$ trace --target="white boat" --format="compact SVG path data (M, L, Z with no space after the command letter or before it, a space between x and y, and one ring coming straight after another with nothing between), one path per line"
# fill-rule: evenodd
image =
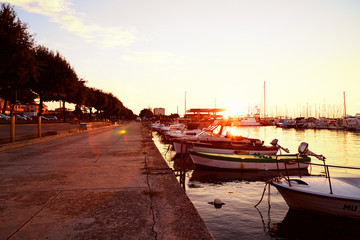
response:
M276 187L279 192L283 197L290 209L303 210L335 215L360 218L360 190L359 186L350 181L345 179L331 178L331 182L332 190L330 191L328 178L316 176L305 176L300 178L299 177L287 179L285 178L275 178L271 184Z
M262 140L256 139L230 135L227 130L227 126L221 121L210 126L206 129L202 131L198 134L194 136L185 136L177 138L172 141L175 151L179 154L187 152L192 147L190 143L195 143L213 144L214 146L218 145L233 144L241 145L260 146L264 145Z
M235 123L235 125L240 126L260 126L262 125L261 122L258 121L257 118L256 118L252 116L247 116L243 118L240 118L238 122Z
M301 210L352 218L360 218L360 180L357 178L349 179L337 178L330 178L328 168L325 164L325 169L326 177L313 176L295 177L280 177L274 178L270 181L272 185L276 187L279 192L283 197L290 209ZM323 161L326 159L321 155L317 155L309 151L306 143L302 143L299 148L299 152L315 156Z
M263 147L263 141L256 139L242 137L232 138L227 138L219 136L208 134L200 134L195 136L190 136L184 140L182 139L177 139L173 140L174 151L179 154L184 153L189 150L190 150L197 144L200 149L201 143L204 148L207 144L210 148L212 146L213 149L219 149L212 151L218 152L229 153L233 153L240 150L246 150L244 147L248 146L253 147ZM226 146L236 148L234 149L229 149L229 151L226 150ZM255 149L258 153L260 149Z
M257 145L254 146L250 144L233 144L235 143L217 144L192 142L188 144L188 148L192 148L190 149L194 151L217 153L232 153L230 154L240 153L253 154L258 153L268 155L275 155L278 151L279 148L275 146L271 146Z
M230 154L212 153L206 152L190 151L189 153L193 162L197 167L214 168L218 169L239 170L273 170L296 169L306 169L311 161L310 157L305 156L293 155L274 155L250 154Z

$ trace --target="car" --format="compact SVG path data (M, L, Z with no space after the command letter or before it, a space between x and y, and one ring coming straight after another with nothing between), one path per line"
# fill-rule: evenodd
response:
M18 120L27 120L27 118L19 114L15 114L15 119Z
M10 116L0 113L0 119L7 120L11 119L10 118Z
M45 117L49 120L58 120L58 118L56 116L52 115L45 115Z

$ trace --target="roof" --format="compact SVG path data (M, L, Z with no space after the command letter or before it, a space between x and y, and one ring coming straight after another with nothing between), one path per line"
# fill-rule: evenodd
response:
M193 108L188 110L185 112L192 113L213 113L226 111L226 109L222 108Z

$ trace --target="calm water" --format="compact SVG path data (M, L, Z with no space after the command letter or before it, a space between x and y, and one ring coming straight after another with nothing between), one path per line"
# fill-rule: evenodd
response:
M289 211L288 207L282 197L274 187L270 187L270 199L267 192L257 209L253 206L259 202L265 186L264 182L277 174L270 171L247 172L231 171L207 171L194 169L186 173L186 183L185 188L188 195L216 239L342 239L360 239L360 220L351 220L294 211ZM305 130L283 129L271 126L267 127L245 127L236 129L240 135L245 137L260 138L267 146L276 137L280 145L289 149L292 153L296 153L300 143L304 141L309 143L309 149L318 154L323 154L326 158L327 164L334 165L360 167L360 133L342 131L320 130ZM168 162L170 166L174 168L180 159L175 158L174 152L168 150L168 145L158 143L158 137L154 134L154 139L160 151ZM360 170L337 169L331 168L329 173L333 177L360 177ZM312 166L304 173L313 174L323 174L323 167ZM221 199L225 204L219 209L210 204L215 198ZM312 157L314 164L321 162ZM292 174L297 174L297 171Z

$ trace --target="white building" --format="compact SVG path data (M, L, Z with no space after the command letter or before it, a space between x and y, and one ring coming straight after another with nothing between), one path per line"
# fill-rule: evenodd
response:
M154 115L165 115L165 108L154 108Z

